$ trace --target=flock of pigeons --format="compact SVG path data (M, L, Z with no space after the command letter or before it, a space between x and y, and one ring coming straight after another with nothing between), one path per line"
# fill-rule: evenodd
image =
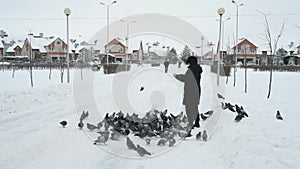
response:
M89 111L83 111L79 119L78 126L79 129L83 129L85 125L88 130L92 131L96 131L99 135L94 141L94 145L99 144L106 145L109 139L119 141L121 137L126 137L126 144L128 149L136 151L140 156L149 155L152 154L139 144L135 144L130 138L129 135L137 137L144 140L147 146L152 142L156 141L155 145L162 146L166 145L170 146L174 146L176 142L176 139L185 139L191 136L187 129L188 120L186 116L183 112L177 115L172 114L167 112L167 110L163 111L154 110L149 112L143 117L139 117L139 115L134 113L131 115L122 113L121 111L117 113L106 114L102 121L96 124L84 123L84 121L89 115ZM223 110L227 109L236 114L234 121L239 122L244 118L249 117L243 107L236 104L234 105L228 102L221 102L221 106ZM205 113L198 114L195 124L200 122L200 120L204 121L208 119L214 113L213 110L210 110ZM206 130L201 131L196 134L196 140L207 141L208 137ZM282 116L281 116L279 111L277 111L276 118L279 120L283 120ZM64 127L67 125L67 121L64 120L59 123ZM219 99L225 100L225 98L220 94L216 94Z
M240 106L236 104L234 105L228 102L221 102L221 106L223 110L227 109L231 111L232 112L237 113L235 117L234 121L239 122L244 118L249 116L244 109L243 106ZM277 110L276 116L275 116L277 120L283 120L283 119L281 115L279 110ZM220 99L225 100L225 99L222 95L218 93L217 96Z
M163 111L154 110L149 112L143 117L139 117L139 115L135 113L131 115L122 113L121 111L117 113L106 114L102 121L96 124L84 123L84 121L89 115L89 111L83 111L79 119L78 126L79 129L84 129L85 125L88 130L92 131L96 131L99 135L94 141L95 146L97 144L106 145L109 139L118 141L121 140L121 137L126 137L126 144L128 149L136 151L140 156L149 155L152 154L139 144L135 144L130 138L129 135L145 140L146 145L152 144L156 144L158 146L174 146L177 139L185 139L192 136L187 132L187 127L188 121L187 116L182 112L177 115L170 113L169 114L167 110ZM197 119L199 124L200 119L204 121L208 119L214 112L211 110L204 113L199 114ZM207 141L208 136L205 130L196 134L196 140ZM67 124L67 121L61 121L60 123L64 128Z

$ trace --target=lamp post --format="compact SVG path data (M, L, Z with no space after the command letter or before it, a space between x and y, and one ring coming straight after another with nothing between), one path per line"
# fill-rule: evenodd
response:
M236 46L234 50L235 54L235 61L234 76L234 82L233 86L235 86L236 81L236 77L237 63L237 51L238 35L238 11L239 7L243 6L245 4L240 3L242 4L238 4L235 0L232 0L232 3L236 5Z
M225 26L225 22L231 19L229 16L228 18L227 18L224 20L222 26L223 24L222 35L222 52L223 50L224 44L223 46L224 40ZM223 59L224 53L222 53L221 62L223 65Z
M69 16L71 13L71 9L67 8L64 9L64 14L66 15L67 19L67 55L66 59L67 63L67 83L71 82L70 81L70 77L69 66Z
M126 57L125 61L126 67L126 72L128 69L128 47L129 43L128 45L129 41L128 42L129 34L129 26L131 23L135 23L137 21L132 20L134 21L127 22L124 20L119 20L122 22L126 24L126 38L125 36L126 44Z
M220 7L217 11L220 16L220 20L219 33L219 37L217 53L217 63L218 61L217 68L217 86L219 86L219 82L220 66L220 50L221 40L222 24L222 17L225 12L225 9L221 7L221 9Z
M30 41L30 48L29 53L30 51L30 56L28 57L30 57L29 61L30 65L29 66L30 72L31 86L32 88L33 86L33 80L32 65L33 63L32 62L33 58L32 60L32 43L31 38L33 35L34 34L30 32L28 35L29 35Z
M105 50L107 58L107 64L109 64L108 50L109 36L109 8L111 5L116 3L117 1L116 0L110 3L106 4L102 2L100 2L101 5L106 6L107 10L107 39L106 50Z
M201 36L201 63L203 60L203 42L205 38L204 36Z

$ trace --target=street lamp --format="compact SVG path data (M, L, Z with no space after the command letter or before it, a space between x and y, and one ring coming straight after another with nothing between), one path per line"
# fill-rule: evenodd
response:
M121 22L126 23L126 27L127 25L126 30L126 38L125 36L126 44L126 58L125 62L126 66L126 72L128 69L128 46L129 40L128 42L129 34L129 26L131 23L135 23L137 21L132 20L134 21L127 22L124 20L120 20Z
M219 37L217 53L217 63L218 61L217 68L217 86L219 86L219 82L220 66L220 51L221 39L222 23L222 17L225 12L225 9L221 7L221 9L220 7L217 11L220 16L220 20L219 33Z
M223 30L222 28L222 49L221 50L223 51L224 44L223 46L224 42L224 38L225 28L225 22L231 19L229 16L228 18L226 18L222 23L223 28L222 26ZM221 62L223 65L223 59L224 53L222 53Z
M67 83L71 82L70 81L69 65L69 16L71 13L71 9L67 8L65 8L64 11L64 13L67 17L67 55L66 59L67 63Z
M102 2L100 2L101 5L106 6L107 10L107 43L106 50L105 53L106 51L107 60L107 64L109 64L108 50L109 36L109 7L113 4L117 3L117 1L113 1L113 2L106 4Z
M201 63L203 59L203 42L205 38L204 36L201 36Z
M238 4L235 0L232 0L232 3L236 5L236 46L234 50L235 54L235 62L234 77L234 82L233 86L235 86L236 81L236 77L237 63L237 51L238 35L238 11L239 7L243 6L245 4L240 3L242 4Z

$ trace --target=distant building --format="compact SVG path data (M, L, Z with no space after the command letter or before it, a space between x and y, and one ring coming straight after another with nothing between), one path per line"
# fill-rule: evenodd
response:
M126 54L125 51L126 53L126 48L124 44L123 44L119 41L116 39L114 39L109 42L109 43L105 45L105 51L115 56L116 61L121 62L125 61Z
M4 46L1 39L0 40L0 61L3 57L4 49Z
M258 47L256 46L248 40L246 39L243 40L231 49L233 50L232 52L234 55L236 50L237 57L237 61L243 63L244 63L244 59L246 59L246 62L249 63L256 63L257 55L257 49Z
M21 56L22 54L22 50L23 42L18 42L14 44L6 50L6 56Z

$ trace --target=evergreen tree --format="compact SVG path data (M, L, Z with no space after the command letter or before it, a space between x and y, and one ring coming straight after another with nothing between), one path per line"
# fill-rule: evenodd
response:
M169 52L168 50L167 58L171 64L176 64L178 60L177 55L177 53L175 49L173 47Z
M181 53L181 59L186 63L187 60L190 55L191 57L191 50L186 44L182 52Z

